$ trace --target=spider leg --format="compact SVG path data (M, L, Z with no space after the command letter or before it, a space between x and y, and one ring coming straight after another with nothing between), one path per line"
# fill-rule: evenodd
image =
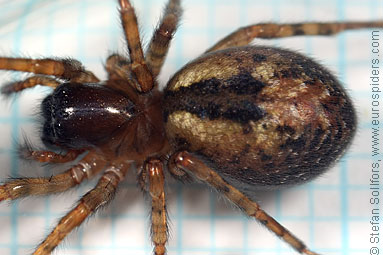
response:
M116 53L111 55L107 58L105 68L108 74L108 79L121 79L126 80L131 83L131 73L132 73L130 61L126 58Z
M256 219L271 231L273 232L296 250L300 253L308 255L317 255L317 253L310 251L303 242L296 237L274 219L261 209L259 205L256 202L252 201L245 195L222 179L217 173L200 160L186 151L183 151L176 154L173 158L175 161L176 166L193 173L198 179L211 185L242 210L248 215Z
M141 165L142 166L137 166L138 171L137 178L137 182L142 192L147 193L149 191L147 186L148 180L148 169L147 171L146 166L145 164L145 168Z
M99 82L99 79L91 72L86 70L79 61L72 59L53 59L49 58L41 59L17 58L12 58L0 57L0 70L9 70L27 72L36 74L49 75L62 79L67 80L73 82L83 83L90 82Z
M20 156L25 159L31 160L38 161L42 163L64 163L69 162L74 160L83 152L85 151L81 150L70 150L63 154L56 153L51 151L47 151L33 150L27 147L23 148L22 147L19 151Z
M129 98L134 102L138 102L138 96L136 88L141 86L137 81L132 75L131 65L129 60L122 56L118 54L113 54L108 57L106 63L105 68L108 74L108 79L106 85L115 89L122 91L127 94ZM127 83L130 86L126 86Z
M57 245L75 228L82 224L84 220L103 206L112 200L119 183L123 180L129 168L130 164L126 163L119 163L108 167L96 186L96 187L82 197L75 208L62 218L52 232L47 237L37 248L33 254L36 255L49 255Z
M243 46L248 44L255 38L271 39L276 38L304 35L333 35L346 30L368 28L383 27L383 21L378 21L374 22L344 22L322 23L306 23L284 24L266 23L247 26L240 28L227 36L218 42L212 47L204 53L225 49L231 47Z
M152 241L155 247L154 252L155 255L163 255L166 253L166 249L165 245L168 239L168 231L167 220L166 205L164 187L164 182L163 163L157 159L153 159L145 164L145 170L147 173L149 181L149 187L148 191L152 199L151 226L151 231Z
M131 70L138 82L138 87L135 88L141 92L148 92L153 88L154 84L153 77L147 65L146 65L139 34L136 14L129 0L119 0L120 7L121 20L126 39L130 57L131 61Z
M151 71L154 78L156 78L160 71L163 64L170 45L170 43L177 28L182 12L180 4L180 0L169 0L165 8L163 17L159 23L151 39L150 43L146 52L145 59L148 67Z
M28 78L24 80L13 82L11 82L7 84L1 88L1 93L5 95L9 95L13 93L16 93L28 88L31 88L38 85L49 86L47 87L55 88L61 84L61 82L60 82L54 78L49 77L47 76L37 75Z
M4 200L13 200L27 196L38 195L43 195L62 192L81 183L83 180L91 178L104 168L107 162L95 153L89 152L79 163L62 173L54 176L42 178L22 178L14 179L0 186L0 202Z
M192 178L189 173L188 173L184 170L181 168L177 167L177 166L175 163L174 157L178 154L173 154L168 162L168 169L170 174L176 179L182 182L183 183L192 181Z

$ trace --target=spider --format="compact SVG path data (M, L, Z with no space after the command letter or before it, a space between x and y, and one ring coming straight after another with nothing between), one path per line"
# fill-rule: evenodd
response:
M29 72L35 75L22 81L9 84L1 90L8 95L36 85L54 87L54 92L42 101L42 114L45 120L41 138L50 150L36 151L28 147L21 151L24 157L42 162L57 163L70 162L84 155L77 164L61 174L45 178L23 178L10 181L0 187L0 200L9 200L32 195L42 195L64 191L101 172L102 176L95 188L86 194L72 211L62 218L57 226L45 240L39 245L34 254L49 254L71 230L79 225L91 214L111 200L118 186L130 168L138 168L138 182L143 190L148 193L152 201L152 238L155 254L164 254L167 240L167 223L164 187L164 172L166 168L176 179L185 180L194 177L211 185L250 216L254 217L298 251L305 254L315 254L281 225L264 212L252 198L253 185L262 188L293 184L310 180L340 156L351 140L355 126L353 109L346 94L333 77L319 65L296 53L269 47L246 46L254 37L271 38L310 34L333 34L345 29L372 27L383 27L382 22L289 24L285 25L269 24L254 25L238 31L225 38L209 49L207 53L185 67L170 80L164 93L159 91L156 80L182 13L179 0L170 0L145 54L142 49L134 10L129 1L119 0L121 19L129 51L129 58L116 54L111 55L106 62L108 79L102 82L91 72L84 69L80 63L72 59L30 59L0 58L0 69ZM284 97L291 99L298 112L305 113L298 119L284 119L278 113L291 117L285 110L285 105L278 106ZM290 156L300 159L306 155L302 148L316 151L319 156L306 158L295 168ZM318 108L319 116L310 116L310 107L317 107L317 95L326 99L322 108ZM297 86L297 80L313 87L313 91L300 91ZM267 84L274 76L289 89ZM251 98L261 93L269 100L254 103ZM313 123L322 126L321 130L302 125L298 122ZM260 138L268 138L257 142L253 134L256 130L261 132ZM66 149L66 154L54 153L55 148ZM325 125L333 119L343 124ZM204 137L207 133L209 139L220 140L208 143ZM279 117L277 127L270 117ZM289 171L292 167L292 173L279 175L279 171ZM338 116L338 111L347 116L344 120ZM278 153L284 151L289 152L276 159ZM308 166L313 167L315 173L308 172ZM254 163L261 171L252 169ZM306 141L315 144L312 149ZM301 99L293 95L300 92ZM323 143L327 152L322 152ZM231 172L233 167L239 172Z

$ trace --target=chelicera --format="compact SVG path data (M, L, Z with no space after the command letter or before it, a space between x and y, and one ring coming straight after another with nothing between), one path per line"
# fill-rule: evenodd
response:
M185 66L170 79L164 91L158 89L157 79L182 13L180 0L170 0L145 52L142 50L135 11L128 0L120 0L120 15L130 57L113 54L106 60L107 80L102 82L75 59L52 59L0 58L0 69L26 72L34 74L25 80L11 83L2 88L2 94L9 95L39 85L52 87L54 91L42 101L41 110L43 118L42 139L49 150L39 151L26 147L20 151L24 157L41 162L64 163L80 159L76 164L60 174L45 178L21 178L11 180L0 186L0 201L35 195L44 195L66 191L101 172L101 177L96 187L83 196L74 209L61 219L56 227L36 249L34 254L49 254L75 228L98 209L110 201L118 186L131 168L137 169L138 182L144 192L148 193L152 203L151 232L155 255L165 254L168 232L164 184L166 171L179 180L195 178L210 185L250 216L256 219L301 254L317 254L260 208L253 195L255 190L282 187L306 182L320 174L341 156L352 139L356 124L355 112L351 102L341 85L326 69L303 55L286 50L271 47L247 46L255 38L275 38L302 35L332 35L344 30L383 26L383 22L307 23L293 24L257 24L241 28L220 41L195 60ZM65 154L55 153L56 148L66 150Z

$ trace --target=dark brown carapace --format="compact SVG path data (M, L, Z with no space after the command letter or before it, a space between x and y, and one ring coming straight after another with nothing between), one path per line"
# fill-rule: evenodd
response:
M43 117L42 140L52 150L38 151L28 147L22 151L24 157L42 162L61 163L79 160L76 164L62 173L48 178L27 178L13 179L0 186L0 200L11 200L33 195L44 195L65 191L102 172L102 176L95 188L83 196L74 209L61 219L55 228L33 253L37 255L48 254L75 228L99 208L109 202L130 168L136 168L140 186L152 198L151 231L155 255L165 254L168 235L164 182L165 170L178 179L185 180L192 176L212 186L251 217L255 218L300 253L314 254L297 238L260 208L254 199L252 191L302 183L320 174L341 156L353 137L356 121L353 106L341 85L327 70L305 56L286 50L270 47L246 46L255 38L274 38L301 35L332 35L344 30L383 26L383 22L364 22L277 24L258 24L241 28L220 41L200 57L183 68L171 78L164 92L159 91L156 81L181 16L180 0L169 0L162 17L145 53L142 49L135 12L128 0L120 0L120 14L130 58L113 53L106 61L108 79L102 82L75 59L50 59L0 58L0 69L27 72L34 74L27 79L4 86L1 93L9 95L37 85L50 86L55 90L43 100L41 107ZM53 152L55 148L64 149L67 153L61 154Z

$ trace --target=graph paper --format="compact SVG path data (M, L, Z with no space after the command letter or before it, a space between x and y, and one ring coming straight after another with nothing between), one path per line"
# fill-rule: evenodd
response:
M312 249L322 254L367 254L369 247L369 216L370 208L368 198L370 135L369 131L370 105L369 79L370 73L371 30L347 32L335 37L300 37L268 41L256 39L253 44L273 45L292 49L311 56L330 69L346 87L355 103L359 119L358 131L352 146L342 160L313 182L286 190L261 192L257 200L264 209L300 238ZM99 77L105 78L103 64L109 54L116 51L126 52L118 16L116 1L98 0L80 1L70 0L10 1L0 0L0 54L8 56L40 57L44 56L75 57ZM383 19L383 0L296 0L292 1L276 0L185 0L182 4L185 10L181 25L175 37L160 77L163 87L172 74L189 61L196 57L220 38L241 26L261 22L288 22ZM252 219L248 219L215 192L201 184L182 185L170 180L167 185L167 196L170 224L169 254L185 255L190 254L294 254L293 250ZM115 199L109 207L93 216L67 238L54 254L80 255L97 254L151 254L152 248L149 236L149 201L145 200L135 183L135 175L131 173L121 187ZM29 254L79 198L96 183L89 182L64 194L41 198L28 198L12 203L1 203L0 208L0 254L9 255ZM14 154L17 143L25 134L34 144L39 145L39 124L38 120L39 102L50 90L46 88L37 88L23 92L16 101L0 100L0 177L49 175L63 171L65 167L51 169L32 163L20 162ZM137 0L133 2L136 7L144 43L149 40L165 2L161 0ZM0 72L1 83L21 78L16 73Z

